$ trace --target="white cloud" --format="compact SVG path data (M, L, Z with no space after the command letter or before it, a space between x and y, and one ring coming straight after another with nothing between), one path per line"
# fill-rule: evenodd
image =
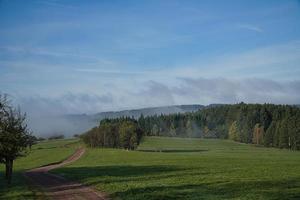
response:
M79 52L73 52L75 51L71 49L53 48L55 49L47 48L36 47L26 46L0 46L0 50L4 52L5 52L13 53L13 55L18 56L26 56L27 58L30 56L47 56L52 57L57 59L59 58L70 59L70 58L74 59L74 58L78 60L78 59L82 60L86 62L93 62L99 64L112 66L116 64L115 62L109 59L105 59L100 57L101 56L93 56L89 55Z
M299 104L300 100L300 81L290 81L282 82L265 79L250 79L234 80L223 78L215 78L211 79L205 78L185 78L181 79L177 79L178 86L170 85L155 81L148 81L143 83L138 87L109 87L110 92L100 91L92 93L67 93L55 96L37 96L27 97L17 96L17 102L28 113L34 115L54 115L78 113L94 113L103 111L118 110L130 108L136 108L168 105L181 104L200 104L223 103L234 103L242 101L252 103L259 103L294 104Z
M50 6L51 7L65 9L76 8L75 6L71 5L70 6L70 2L67 6L67 4L64 4L56 0L44 0L42 1L38 1L35 3L39 3L48 7Z
M73 70L78 72L93 73L110 74L129 75L134 75L145 74L148 72L144 71L136 71L114 70L110 69L112 70L97 68L76 68L78 69Z
M209 62L195 62L191 64L176 66L177 67L147 70L117 65L113 67L93 66L87 65L83 67L78 64L67 67L63 64L51 65L44 65L38 62L2 61L2 65L15 66L15 70L6 72L0 75L1 91L17 94L20 103L28 112L32 110L42 113L57 111L56 113L89 113L93 112L162 105L198 103L202 104L217 103L232 103L240 101L251 102L296 103L300 102L298 94L300 90L299 83L300 69L298 65L300 61L300 41L294 41L286 44L276 45L254 49L244 52L216 57ZM110 101L104 102L102 96L109 94ZM14 93L13 88L22 88ZM72 99L67 98L71 93ZM42 85L35 85L38 81ZM86 100L81 96L87 96ZM25 101L23 97L30 99ZM46 102L41 104L37 102ZM22 68L21 72L18 68Z
M300 95L298 91L300 91L300 81L289 81L281 82L265 79L260 79L254 78L248 79L236 80L220 78L209 79L203 78L194 79L188 78L184 78L178 87L173 88L174 99L179 103L185 102L206 104L215 103L235 103L243 101L250 103L264 103L287 104L298 104L300 101Z
M241 29L244 29L260 33L264 32L264 30L258 26L257 26L250 24L238 24L237 27Z
M300 75L299 67L300 59L300 41L294 41L284 44L262 47L247 51L219 56L215 57L208 62L198 61L184 65L178 66L174 69L163 72L171 76L196 78L199 77L206 77L211 78L216 77L235 78L233 77L246 78L263 78L281 80L298 80ZM283 75L289 73L291 75Z

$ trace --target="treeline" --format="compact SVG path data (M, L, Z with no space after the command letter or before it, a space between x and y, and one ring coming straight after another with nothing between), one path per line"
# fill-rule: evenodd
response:
M141 129L139 128L138 123L135 119L129 118L119 118L117 119L105 119L101 121L99 126L92 129L80 136L86 144L92 147L103 147L118 148L122 148L132 150L136 148L140 142L141 138L143 134Z
M272 147L286 148L296 150L300 150L300 108L295 106L267 104L249 104L241 103L233 105L218 105L195 112L191 113L149 116L145 117L142 114L137 120L133 118L128 118L106 119L101 121L99 126L92 129L81 136L85 143L92 147L109 147L116 148L135 149L139 143L143 135L150 136L192 137L229 139L244 143L250 143Z
M294 106L285 105L263 104L249 104L239 103L241 104L229 105L223 105L207 108L197 112L192 113L151 116L146 117L142 116L138 119L138 125L147 136L201 137L210 138L220 138L227 139L227 138L244 143L250 143L272 147L287 148L295 150L300 148L300 109Z

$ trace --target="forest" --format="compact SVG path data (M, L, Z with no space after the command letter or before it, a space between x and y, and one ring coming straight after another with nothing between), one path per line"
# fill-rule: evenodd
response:
M293 150L300 150L300 108L289 105L259 104L247 104L243 103L231 105L216 105L200 110L196 112L149 116L145 117L142 114L138 119L130 118L105 119L101 121L99 126L92 129L81 136L85 142L92 147L107 147L131 149L135 149L139 143L143 135L148 136L192 137L205 138L214 138L229 139L243 143L249 143L271 147L285 148Z

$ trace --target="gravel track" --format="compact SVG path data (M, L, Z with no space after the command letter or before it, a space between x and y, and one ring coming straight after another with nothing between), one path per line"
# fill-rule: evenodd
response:
M32 184L40 188L44 191L46 196L48 199L63 200L107 200L109 199L105 194L95 190L87 186L85 186L79 183L68 180L66 178L53 174L49 173L50 170L58 168L75 161L79 159L85 152L85 148L80 148L75 151L75 153L68 158L62 162L53 164L29 170L29 171L25 172L25 176L29 179Z

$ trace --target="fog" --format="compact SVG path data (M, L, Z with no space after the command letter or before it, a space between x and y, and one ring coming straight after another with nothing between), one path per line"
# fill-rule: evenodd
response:
M237 103L242 101L248 103L264 103L287 104L299 104L300 100L300 81L295 81L279 82L271 80L255 79L232 80L223 78L208 79L204 78L193 79L189 78L178 78L176 84L167 84L162 82L154 81L144 82L139 89L127 87L129 92L124 92L120 94L117 90L109 93L102 94L74 93L69 92L62 95L49 97L43 96L33 96L29 97L17 96L12 96L15 100L16 104L21 106L22 111L27 113L29 127L33 130L36 135L45 136L62 133L68 136L75 134L81 133L98 124L100 119L107 117L116 117L123 115L138 117L140 112L131 111L131 109L150 107L190 104L196 104L207 105L213 103ZM167 107L160 112L165 113L183 112L179 108L173 107ZM143 111L150 115L159 113L161 108ZM122 110L130 110L120 113L105 113L93 115L100 112L119 111Z

